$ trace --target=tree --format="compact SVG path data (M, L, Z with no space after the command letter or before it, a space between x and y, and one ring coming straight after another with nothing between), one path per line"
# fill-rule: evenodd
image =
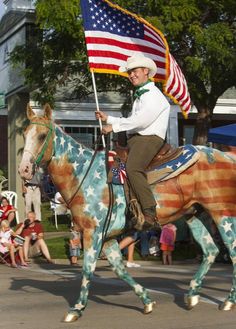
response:
M231 0L219 0L215 1L209 0L169 0L168 2L164 0L128 1L117 1L120 5L130 9L137 8L141 14L145 15L147 20L160 29L165 35L169 45L171 52L179 64L187 80L192 101L198 110L198 114L195 127L194 140L194 144L205 144L207 141L207 134L208 130L211 125L213 110L219 97L228 89L236 86L236 47L236 10L235 1Z
M213 110L219 97L229 88L236 86L236 77L235 73L236 65L235 46L236 36L235 32L236 26L235 18L236 14L235 0L168 0L116 0L117 4L126 9L139 14L164 33L168 42L171 52L179 64L187 80L191 98L198 111L193 142L197 144L205 144L207 140L207 132L211 124ZM34 98L43 102L50 99L52 103L57 87L69 82L74 85L73 92L69 97L80 97L85 96L92 92L90 75L88 71L87 60L82 24L80 17L79 0L37 0L36 7L37 27L26 47L17 47L11 56L14 63L26 60L27 65L24 73L31 88L38 88ZM129 96L129 88L126 79L115 76L100 74L97 78L98 91L115 90Z

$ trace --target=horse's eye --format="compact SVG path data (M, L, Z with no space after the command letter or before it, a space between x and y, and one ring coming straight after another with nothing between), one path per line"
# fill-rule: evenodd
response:
M43 133L39 135L38 138L40 142L43 142L45 140L46 136L47 135Z

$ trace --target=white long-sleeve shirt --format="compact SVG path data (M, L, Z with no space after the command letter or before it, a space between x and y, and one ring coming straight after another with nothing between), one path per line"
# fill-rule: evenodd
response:
M150 90L143 94L138 98L134 101L131 114L127 119L123 117L119 118L111 116L108 116L107 123L112 125L112 128L115 133L123 131L127 131L128 135L137 133L141 135L156 135L165 140L168 123L169 118L170 106L164 95L162 93L155 85L152 81L147 84L141 88Z

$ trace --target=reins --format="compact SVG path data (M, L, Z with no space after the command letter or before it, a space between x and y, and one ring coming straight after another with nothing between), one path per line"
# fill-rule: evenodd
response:
M94 153L92 157L89 165L84 176L75 192L72 197L68 200L66 202L68 205L69 206L80 189L91 168L96 157L98 150L98 146L101 140L102 136L102 134L101 133L95 142L94 145L97 145L95 149Z
M106 238L106 237L109 227L111 219L114 200L114 198L113 187L111 183L106 183L108 184L109 196L109 203L107 212L102 232L102 238L101 251ZM46 137L44 142L41 147L41 151L35 156L32 154L35 159L35 163L38 167L42 160L45 152L46 152L49 142L50 139L54 130L52 122L50 122L48 126L48 124L39 123L35 122L31 122L31 124L39 125L47 127L49 129ZM70 206L78 192L81 188L94 162L98 151L98 146L101 140L102 136L102 134L100 134L94 144L96 147L95 149L89 165L86 171L84 176L81 181L78 187L70 199L65 201L68 206ZM106 172L108 176L109 167L108 164L108 152L109 150L107 146L105 152ZM54 201L49 198L48 199L56 204L58 204L54 199ZM52 150L52 155L50 160L52 159L53 155L54 152Z

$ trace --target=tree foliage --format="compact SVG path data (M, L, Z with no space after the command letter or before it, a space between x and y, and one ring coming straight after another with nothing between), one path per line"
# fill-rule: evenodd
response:
M200 144L205 144L207 140L207 132L211 124L213 110L219 97L228 89L236 86L236 32L236 10L235 1L231 0L219 0L215 1L209 0L171 0L167 1L163 0L149 0L142 2L133 0L129 1L121 0L117 1L120 5L130 9L134 8L138 8L141 14L145 15L147 20L163 32L168 42L170 50L179 64L187 80L191 98L198 111L198 115L195 132L194 142Z
M115 2L122 7L140 15L162 31L166 37L171 52L179 64L187 80L192 100L198 111L196 126L195 142L203 145L206 141L207 131L211 122L212 113L218 98L230 87L236 86L236 58L235 50L236 8L234 0L168 0L116 0ZM24 72L31 89L37 87L36 99L42 102L51 100L53 102L54 97L57 87L67 83L73 84L73 91L69 97L80 97L88 95L91 91L91 79L88 70L87 58L82 23L80 16L80 0L37 0L36 8L37 25L26 47L17 47L12 56L14 63L26 60L27 65ZM129 96L129 88L126 80L118 76L99 74L96 79L99 91L116 90Z

